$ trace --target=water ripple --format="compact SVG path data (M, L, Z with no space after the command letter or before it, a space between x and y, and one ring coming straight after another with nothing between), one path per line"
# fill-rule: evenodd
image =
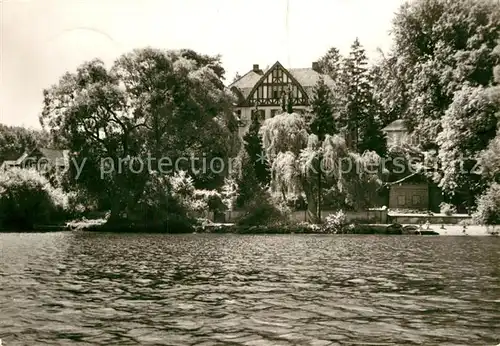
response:
M246 345L497 345L500 341L500 240L495 238L472 237L304 236L168 235L120 235L77 233L47 233L43 234L0 234L0 337L6 345L113 345Z

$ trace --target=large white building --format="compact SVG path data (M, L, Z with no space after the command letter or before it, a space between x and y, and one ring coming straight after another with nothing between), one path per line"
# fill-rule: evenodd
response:
M241 124L240 133L243 134L248 128L252 119L252 115L258 116L261 120L270 118L282 112L281 103L282 105L283 94L287 94L292 98L294 111L299 112L304 112L308 107L313 96L313 89L322 76L326 84L333 89L334 82L330 77L319 72L318 64L315 61L310 68L293 68L287 69L279 62L277 62L265 71L260 69L258 64L253 65L252 69L230 85L229 86L230 90L234 93L238 100L235 108Z

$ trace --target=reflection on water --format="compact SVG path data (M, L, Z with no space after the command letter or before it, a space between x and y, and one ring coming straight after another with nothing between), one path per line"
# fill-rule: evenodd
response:
M0 339L7 345L304 345L493 345L500 343L500 239L485 237L323 236L151 235L118 235L71 233L47 233L43 234L0 234Z

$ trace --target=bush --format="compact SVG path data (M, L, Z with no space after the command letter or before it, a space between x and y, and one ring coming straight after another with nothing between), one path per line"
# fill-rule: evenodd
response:
M69 199L67 194L61 189L52 187L48 180L35 170L31 170L14 168L0 173L0 224L4 227L27 230L31 230L37 224L42 224L51 223L64 220L67 215L69 204Z
M450 216L458 212L455 206L451 204L444 202L443 202L439 205L440 209L440 213L445 215Z
M328 215L325 219L324 225L323 227L325 232L330 233L339 233L343 232L343 231L347 225L348 224L346 214L341 210L337 212L338 213Z
M183 206L186 212L193 216L210 211L219 212L226 210L225 201L221 193L214 190L195 189L194 185L194 181L185 171L175 172L174 176L169 178L164 184L170 185L171 193Z
M286 217L282 211L277 207L268 192L260 190L246 206L247 212L237 221L238 225L243 226L275 225L286 221Z
M171 176L162 175L157 172L153 172L148 176L140 195L125 199L123 204L112 210L111 216L103 229L121 232L143 232L141 231L176 233L193 231L196 224L196 218L209 211L216 211L225 209L220 193L213 190L199 190L195 189L192 178L184 171L180 171Z
M473 217L474 221L480 224L495 225L500 224L500 184L494 182L477 201L477 210Z
M296 225L296 226L299 230L300 229L304 230L300 233L320 233L324 231L324 230L321 226L317 224L313 224L308 222L301 222Z
M112 217L108 221L105 228L112 228L118 231L151 231L175 233L180 232L191 231L195 220L190 214L186 200L190 199L194 189L191 189L189 182L185 183L184 177L171 179L156 172L153 172L146 183L138 201L129 205L117 215L112 213ZM173 191L175 186L176 191Z
M200 189L194 191L194 199L200 202L201 211L224 212L227 208L223 201L222 197L219 192L215 190L210 190Z
M68 193L69 201L69 207L72 215L79 216L83 214L87 215L94 213L103 213L99 209L99 205L97 200L92 196L85 191L79 190L73 191Z

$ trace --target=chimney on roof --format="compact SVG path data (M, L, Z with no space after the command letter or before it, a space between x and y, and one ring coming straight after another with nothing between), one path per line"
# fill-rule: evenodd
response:
M253 71L258 73L260 71L259 66L259 64L253 64Z
M312 69L317 72L320 73L319 63L316 61L314 62L312 62Z

